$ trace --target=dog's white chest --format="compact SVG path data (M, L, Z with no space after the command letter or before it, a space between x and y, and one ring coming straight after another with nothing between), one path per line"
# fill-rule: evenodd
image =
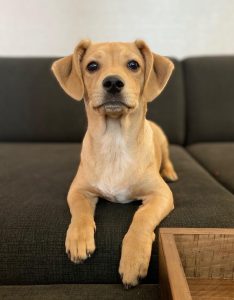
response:
M131 196L130 189L130 185L131 179L129 178L130 170L134 167L133 161L126 143L119 130L113 127L102 139L101 144L101 148L100 155L96 163L97 169L98 174L97 175L98 180L94 185L99 191L101 195L108 200L121 203L126 203L132 201L129 197Z
M120 190L118 187L114 187L109 185L103 185L99 183L97 186L100 192L103 197L104 198L112 202L123 203L128 203L132 201L132 199L130 199L130 194L129 189Z

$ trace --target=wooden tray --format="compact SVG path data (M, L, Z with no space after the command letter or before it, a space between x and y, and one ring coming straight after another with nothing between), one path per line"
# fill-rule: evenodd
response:
M179 300L234 300L234 229L215 229L211 228L207 229L181 228L161 228L159 232L159 263L161 294L161 299L166 300L170 299Z

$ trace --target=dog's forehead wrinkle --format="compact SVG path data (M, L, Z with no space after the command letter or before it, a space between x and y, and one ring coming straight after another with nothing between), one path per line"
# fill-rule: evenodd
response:
M85 56L85 58L90 60L101 59L106 59L108 55L110 60L114 61L117 58L121 59L124 58L125 60L130 59L142 60L142 56L139 50L136 46L131 43L111 42L107 43L98 43L91 45L87 52Z
M99 49L100 50L94 50L90 52L87 53L86 58L87 59L89 60L92 59L90 60L94 59L92 60L97 59L101 59L106 56L107 53L103 50Z

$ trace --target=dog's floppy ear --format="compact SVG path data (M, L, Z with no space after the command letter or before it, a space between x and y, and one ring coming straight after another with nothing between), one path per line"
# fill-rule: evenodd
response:
M52 65L52 70L59 83L66 93L73 98L77 100L81 100L84 95L84 86L81 71L80 63L83 56L86 50L90 44L90 40L81 40L79 44L76 47L72 55L67 56L56 61Z
M144 85L143 94L144 98L149 102L155 99L162 91L166 85L169 79L174 68L173 63L167 58L151 52L149 48L144 41L140 40L136 40L135 43L142 55L145 61L145 81Z

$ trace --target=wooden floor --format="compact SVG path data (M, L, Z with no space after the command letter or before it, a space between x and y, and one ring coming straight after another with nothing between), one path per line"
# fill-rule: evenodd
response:
M224 279L212 279L192 278L188 278L187 280L191 293L192 299L195 300L234 300L234 280Z

